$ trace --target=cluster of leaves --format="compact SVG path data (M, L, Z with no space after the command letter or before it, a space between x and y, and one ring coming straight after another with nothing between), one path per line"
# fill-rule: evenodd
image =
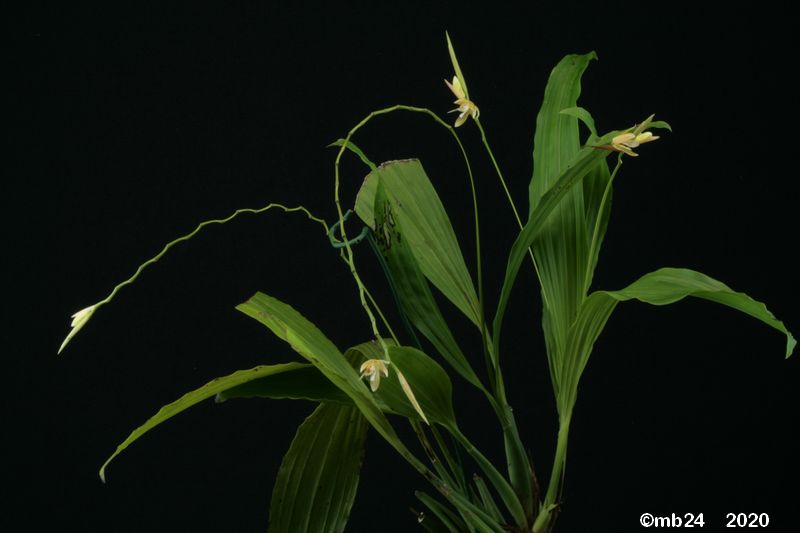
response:
M372 113L338 142L336 203L340 220L332 228L302 208L289 209L274 203L253 213L275 208L303 212L321 224L353 274L363 306L374 326L368 341L342 352L312 323L289 305L261 292L236 308L264 325L307 361L261 366L219 378L167 405L128 437L101 468L101 478L109 462L146 432L182 411L206 399L260 398L308 400L319 405L300 426L279 470L272 496L269 530L274 533L344 531L356 493L366 434L372 428L433 486L441 500L421 491L415 494L430 512L419 515L421 525L430 531L502 532L507 531L551 531L558 508L570 425L580 379L595 342L618 303L633 299L660 306L691 296L720 303L752 316L787 335L787 358L795 346L794 338L764 305L697 271L665 267L645 275L619 291L589 290L609 218L612 186L623 157L632 155L633 142L653 139L644 133L645 127L670 127L665 123L644 121L639 127L598 135L590 113L577 106L581 76L595 54L566 56L552 71L537 120L528 216L510 251L498 305L489 324L483 302L477 203L473 204L476 225L477 283L472 278L446 210L419 160L390 161L377 167L352 141L353 134L375 116L395 111L426 113L447 129L462 146L456 131L427 109L397 106ZM529 256L541 284L544 338L560 423L554 465L546 490L540 491L506 396L501 366L501 326L514 281ZM505 442L507 472L503 473L460 431L453 402L450 376L440 362L483 393L495 414ZM367 238L391 286L409 342L403 346L359 278L353 258L355 241ZM349 149L370 168L352 208L366 227L358 237L348 240L338 192L338 162ZM450 329L433 293L435 287L481 333L484 372L479 372ZM448 38L456 78L451 86L458 99L458 126L473 117L492 162L494 158ZM409 422L427 454L426 462L417 457L399 437L389 417ZM118 289L138 277L141 267L131 279L119 285L107 299L76 314L69 340L99 306L109 302ZM363 382L365 362L378 362L387 375L375 374L372 389ZM469 456L481 473L468 478L462 456ZM175 243L193 236L204 224L225 222L231 218L201 224L196 231L167 245L154 261ZM580 143L580 121L589 129L589 138ZM612 173L606 160L612 153L618 158ZM462 147L471 184L470 163Z

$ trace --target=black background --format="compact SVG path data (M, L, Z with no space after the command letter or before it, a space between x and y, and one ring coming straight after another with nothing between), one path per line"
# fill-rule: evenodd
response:
M796 306L795 223L796 184L792 73L794 59L782 12L712 11L633 4L568 4L511 10L498 4L479 8L453 3L313 7L261 4L235 8L140 4L109 8L44 8L30 12L13 25L11 115L21 119L15 131L7 200L8 286L15 299L7 320L11 452L4 463L5 530L123 531L264 531L273 478L296 426L314 407L300 402L238 401L201 404L153 431L114 461L102 486L96 470L122 439L162 405L215 377L242 368L299 359L267 330L232 309L258 289L291 303L342 348L368 339L369 331L353 282L320 230L297 215L245 216L177 247L98 313L59 358L54 356L73 312L97 301L168 241L192 229L197 222L273 201L306 206L329 221L333 219L333 150L324 148L372 110L398 103L429 107L443 116L453 99L441 80L452 75L443 32L450 31L493 147L519 205L526 206L534 120L550 68L566 53L599 52L584 78L581 104L593 112L600 130L624 128L654 112L676 129L626 163L616 184L613 214L594 287L617 288L660 266L694 267L764 302L797 333L800 320ZM721 529L727 512L769 512L776 532L795 529L798 465L795 438L800 371L796 358L784 361L784 337L759 322L708 302L688 301L660 309L633 302L618 307L584 375L572 428L561 531L637 531L639 514L704 513L708 530ZM556 420L539 321L539 298L532 274L521 274L505 334L505 365L510 397L542 483L546 483L555 442ZM475 264L467 183L457 149L443 129L418 116L400 114L376 120L355 138L375 161L419 156L448 208L469 265ZM428 487L378 437L371 435L349 531L415 531L413 489ZM493 307L515 226L472 123L459 129L476 168L482 212L487 301ZM499 462L499 431L481 400L457 381L455 401L466 433ZM357 255L365 280L390 307L379 272L365 247ZM344 165L344 199L352 199L365 171L353 160ZM476 335L453 313L456 329L468 344Z

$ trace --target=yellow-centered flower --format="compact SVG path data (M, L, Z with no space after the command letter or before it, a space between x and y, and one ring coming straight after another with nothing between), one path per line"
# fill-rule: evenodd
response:
M71 329L64 341L62 343L58 351L59 355L68 343L89 320L98 305L95 304L81 310L72 315Z
M361 373L360 378L367 378L370 384L370 387L373 392L377 391L380 385L381 373L384 377L388 377L388 370L386 366L389 362L389 361L378 359L370 359L361 364L360 370Z
M454 102L458 107L449 112L459 112L459 115L456 120L455 127L461 126L467 119L467 117L471 116L476 119L479 117L479 109L472 101L468 99L457 76L454 76L452 83L444 80L451 92L456 96L456 100Z
M642 123L614 137L611 142L610 148L614 150L634 157L639 156L632 150L643 144L659 139L659 136L655 136L651 132L645 131L652 121L655 115L651 115Z

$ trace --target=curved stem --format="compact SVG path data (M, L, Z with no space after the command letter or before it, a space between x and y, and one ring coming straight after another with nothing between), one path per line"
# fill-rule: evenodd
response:
M221 219L212 219L199 223L194 230L166 244L160 252L140 265L132 276L124 281L116 285L108 296L96 304L96 308L109 302L113 299L120 289L127 285L132 284L146 267L160 260L174 245L192 238L202 229L206 226L214 224L225 224L241 214L248 213L255 214L259 214L273 208L278 208L288 213L293 212L304 212L309 219L322 225L326 234L329 232L328 224L322 219L315 216L303 206L289 207L276 203L271 203L266 206L259 208L246 208L237 210L228 217Z
M378 305L376 301L368 289L364 286L364 291L372 306L374 307L380 318L396 345L401 346L398 338L391 327L390 324Z
M500 181L520 230L522 230L524 226L513 199L488 141L485 131L479 119L474 119L477 125L481 134L481 140L491 160L497 175ZM528 252L534 267L537 277L541 284L541 277L537 262L531 248L529 248ZM547 297L543 290L542 295L545 305L547 305Z

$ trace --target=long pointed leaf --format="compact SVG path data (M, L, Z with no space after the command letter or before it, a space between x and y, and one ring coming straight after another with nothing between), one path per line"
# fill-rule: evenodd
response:
M421 491L415 491L415 496L429 509L436 521L444 527L446 531L453 533L458 533L471 530L463 520L449 509L427 494ZM427 518L423 518L423 524Z
M543 315L543 328L551 370L557 372L567 340L567 333L584 297L584 286L592 229L587 225L583 180L569 191L550 215L533 244L534 255L537 259L544 304ZM578 118L563 110L575 109L581 90L580 80L590 61L597 58L593 52L585 55L569 55L563 58L551 72L537 120L534 142L534 173L529 187L531 213L535 212L545 193L551 188L565 168L573 161L580 149ZM584 181L591 184L593 176L599 176L596 165Z
M376 233L382 244L380 251L385 258L395 289L399 304L412 324L430 341L446 361L463 377L478 388L485 389L455 340L436 302L425 277L410 249L409 239L405 237L404 218L392 216L390 221L385 220L392 214L392 204L387 198L384 184L378 180L375 196L374 218Z
M502 516L484 480L479 475L474 475L473 480L477 488L479 496L485 510L498 521L502 520Z
M422 271L435 287L439 290L476 325L480 328L480 313L477 295L450 221L438 195L418 159L385 162L367 175L356 199L355 211L369 227L376 229L374 207L378 181L382 183L392 208L392 216L402 218L405 238L413 255Z
M618 302L634 299L655 305L671 304L689 296L700 298L722 304L742 312L759 320L784 334L787 338L785 356L790 357L796 345L796 340L781 321L777 320L764 304L743 293L734 291L724 284L699 272L689 269L663 268L647 274L625 288L615 291L598 291L591 294L583 304L576 321L571 329L568 350L568 360L559 381L566 394L559 411L569 411L574 404L578 381L588 361L593 345Z
M724 284L702 273L688 269L663 268L646 275L624 289L606 292L609 296L619 301L635 299L655 305L664 305L678 301L688 296L692 296L720 303L754 317L784 334L787 340L785 355L786 359L791 355L796 345L796 340L781 321L777 320L762 302L756 301L744 293L734 291Z
M272 377L278 384L280 380L278 376L285 376L305 369L305 365L298 362L265 366L259 366L251 369L238 371L226 376L215 379L201 387L184 395L177 400L161 408L156 414L135 430L120 444L112 455L105 461L100 470L100 476L105 482L105 470L109 463L130 445L146 433L158 425L192 406L227 390L261 378ZM299 397L305 397L306 393L301 389L295 392ZM291 397L286 391L287 397Z
M529 187L529 213L532 214L546 192L552 188L558 178L574 158L579 149L578 124L576 117L560 111L575 108L581 91L580 80L590 61L598 58L594 52L582 55L566 55L556 66L551 73L546 86L543 102L537 117L533 156L534 160L534 172Z

